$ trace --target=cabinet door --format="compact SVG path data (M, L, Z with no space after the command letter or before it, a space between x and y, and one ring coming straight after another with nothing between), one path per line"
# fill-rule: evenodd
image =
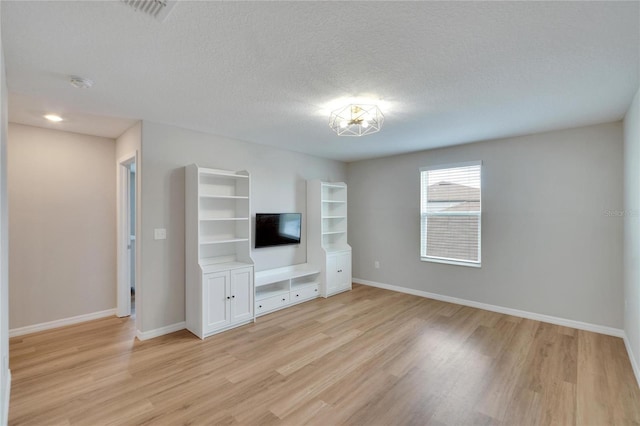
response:
M352 285L351 281L351 253L345 253L337 256L337 271L338 281L337 286L339 290L350 289Z
M253 268L243 268L231 271L231 303L232 307L231 318L231 322L238 322L248 320L253 318L253 309L254 305L253 300L253 296L254 292L253 287Z
M339 286L338 261L338 256L328 256L327 259L326 282L326 293L331 294L338 290Z
M203 327L205 333L227 326L230 322L231 318L230 311L230 299L228 299L230 291L230 276L229 272L220 272L216 273L204 274L203 279Z

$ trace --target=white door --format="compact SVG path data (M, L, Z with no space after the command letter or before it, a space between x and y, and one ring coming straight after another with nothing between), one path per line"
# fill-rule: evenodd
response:
M231 291L232 303L231 322L239 322L252 319L253 317L253 309L254 305L253 300L253 268L243 268L231 271Z
M203 277L203 292L204 334L221 328L227 326L230 322L231 317L230 312L230 272L207 273Z
M338 290L339 277L338 272L338 256L334 255L327 257L326 285L326 296L331 294Z
M351 289L351 253L345 253L337 256L337 271L338 281L337 286L339 290Z
M132 306L132 297L135 289L137 293L138 306L141 306L141 300L142 292L136 289L136 248L135 244L136 228L136 176L135 172L136 168L137 154L134 152L118 160L117 165L117 265L117 315L121 317L128 316L135 312L135 304ZM140 324L137 319L136 325Z

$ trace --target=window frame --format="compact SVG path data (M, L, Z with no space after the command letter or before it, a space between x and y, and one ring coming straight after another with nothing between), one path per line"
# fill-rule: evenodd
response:
M419 170L420 184L420 261L446 264L479 268L483 267L482 266L482 214L483 166L482 161L471 161L467 162L441 164L421 167ZM427 205L422 196L427 194L423 177L423 173L436 170L450 169L470 166L479 166L480 170L480 207L478 212L452 212L444 213L442 212L428 213L422 208ZM426 256L426 235L428 219L429 216L451 217L452 216L478 216L478 235L477 239L478 245L478 259L477 261L431 256ZM428 188L428 180L426 184Z

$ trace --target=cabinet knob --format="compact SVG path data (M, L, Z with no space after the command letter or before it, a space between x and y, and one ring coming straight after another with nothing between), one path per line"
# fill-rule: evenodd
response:
M299 294L296 294L296 297L299 297Z
M283 303L285 301L287 300L284 298L282 298Z
M235 298L235 295L230 296L233 298Z
M230 298L229 296L226 297L228 301Z
M315 292L319 291L317 290L319 289L314 289Z
M262 308L262 305L259 305L259 308Z

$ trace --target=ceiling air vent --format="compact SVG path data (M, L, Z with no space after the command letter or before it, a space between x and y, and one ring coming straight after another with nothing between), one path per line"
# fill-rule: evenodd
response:
M177 0L121 0L121 1L134 9L135 11L143 13L152 17L160 21L164 21L177 2Z

